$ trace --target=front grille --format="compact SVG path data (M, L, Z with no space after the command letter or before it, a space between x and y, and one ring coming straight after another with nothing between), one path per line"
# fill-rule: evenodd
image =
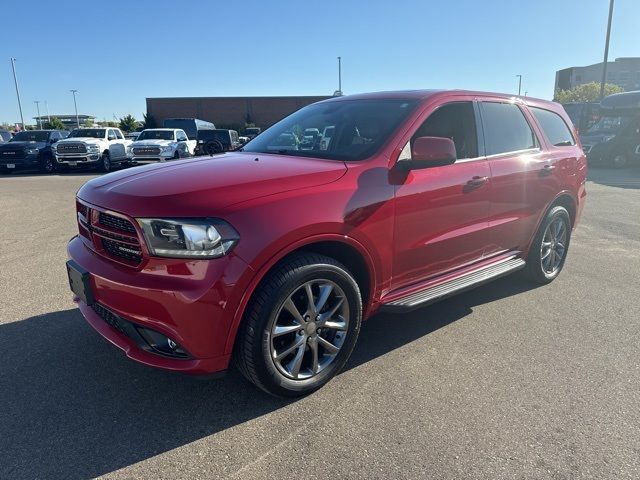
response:
M160 154L160 148L158 147L135 147L132 149L134 155L152 156L156 156Z
M106 238L101 238L102 246L107 253L112 256L118 257L137 264L141 262L142 258L142 253L140 250L129 244L124 244L118 241L110 240Z
M83 154L87 153L87 149L85 144L81 143L60 143L56 149L57 153L62 154Z
M92 306L93 310L98 314L103 321L118 331L126 336L128 336L127 332L119 318L119 317L109 310L98 303L94 303Z
M104 226L123 231L136 234L136 230L132 223L125 219L115 216L100 212L99 215L99 223Z
M0 160L5 161L11 163L12 160L19 159L24 159L26 155L24 149L7 149L0 152Z

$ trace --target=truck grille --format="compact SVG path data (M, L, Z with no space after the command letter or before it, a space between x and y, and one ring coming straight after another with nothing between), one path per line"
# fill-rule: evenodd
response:
M136 267L140 265L143 259L141 244L137 231L133 223L125 218L111 214L85 204L80 201L76 201L76 205L79 233L84 239L86 244L96 252L101 255L128 266Z
M87 148L85 144L81 143L59 143L56 150L60 154L83 154L87 153Z
M149 156L155 156L160 155L160 148L158 147L135 147L132 149L134 155Z
M0 153L0 161L11 163L12 160L21 159L25 158L25 149L20 149L12 148L14 149L4 148Z

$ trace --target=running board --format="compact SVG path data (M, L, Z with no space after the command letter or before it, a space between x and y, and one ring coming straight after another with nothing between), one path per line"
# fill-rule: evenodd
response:
M383 310L403 311L424 306L469 289L476 287L513 272L519 270L525 266L525 261L519 258L512 257L505 260L487 266L456 278L397 299L382 305Z

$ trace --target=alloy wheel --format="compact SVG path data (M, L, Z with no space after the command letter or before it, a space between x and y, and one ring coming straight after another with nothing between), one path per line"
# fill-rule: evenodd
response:
M547 227L543 236L541 247L541 266L545 274L552 275L560 268L566 252L567 239L568 233L567 226L562 218L555 218Z
M278 310L269 332L270 356L277 370L287 378L295 380L304 380L316 376L326 368L335 360L345 341L349 322L349 304L342 288L332 281L323 279L315 279L299 286L287 297Z

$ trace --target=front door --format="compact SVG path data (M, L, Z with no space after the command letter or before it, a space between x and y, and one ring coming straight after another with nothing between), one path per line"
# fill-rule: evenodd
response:
M473 101L450 102L426 113L427 117L404 148L399 159L410 158L411 143L416 137L426 136L451 138L456 146L457 162L449 165L410 171L396 182L396 217L394 237L394 257L392 289L400 288L472 263L482 258L488 242L487 223L489 208L491 182L488 162L480 152L477 129L477 116Z

